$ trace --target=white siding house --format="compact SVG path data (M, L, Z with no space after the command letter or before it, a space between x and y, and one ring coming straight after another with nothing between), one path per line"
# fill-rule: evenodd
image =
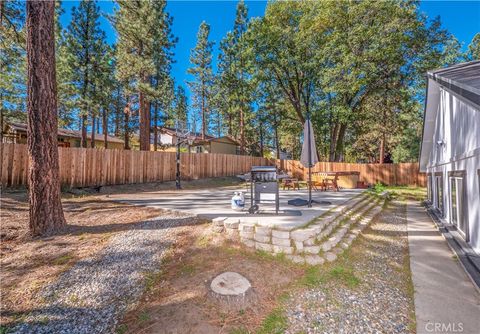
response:
M444 221L450 230L465 241L476 253L480 253L480 60L457 65L447 68L428 72L427 94L425 108L423 136L420 158L420 171L428 174L428 197L431 204L437 211L437 215Z

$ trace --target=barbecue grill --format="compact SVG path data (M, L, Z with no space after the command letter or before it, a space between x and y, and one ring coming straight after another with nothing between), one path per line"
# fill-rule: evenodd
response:
M277 180L277 169L273 166L253 166L251 170L251 206L248 213L253 213L258 212L259 208L258 204L273 203L275 204L275 208L276 214L278 214L279 208L279 188Z

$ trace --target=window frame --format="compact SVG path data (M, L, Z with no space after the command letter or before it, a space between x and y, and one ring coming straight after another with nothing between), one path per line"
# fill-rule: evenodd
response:
M445 217L444 193L445 188L443 180L443 172L435 172L434 174L433 172L435 183L435 198L433 204L440 214L440 217ZM438 180L440 180L440 184L441 192L439 191L438 186L439 185ZM440 198L440 203L439 201Z
M466 174L465 170L457 170L448 172L449 189L449 201L450 208L449 223L455 226L460 235L468 242L469 238L469 229L468 214L466 205L467 201L466 186ZM453 181L455 184L455 197L456 217L454 217L453 204ZM458 185L459 181L461 184L461 192L458 191ZM454 218L456 218L456 222L454 222Z

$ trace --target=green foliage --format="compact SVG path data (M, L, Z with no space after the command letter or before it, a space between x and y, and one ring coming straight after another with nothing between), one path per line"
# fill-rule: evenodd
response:
M235 328L229 331L229 334L249 334L250 332L246 329L242 327L240 328Z
M63 79L68 82L75 88L70 97L75 99L75 105L80 111L80 115L94 114L98 112L99 105L100 79L101 67L106 49L105 34L100 28L100 9L95 1L82 0L78 7L72 7L72 20L65 33L65 51L62 46L60 56L64 56L67 59L60 59L61 64L65 61L68 65L68 74Z
M220 43L220 48L217 78L215 82L215 98L214 103L216 114L215 113L214 131L218 134L225 132L239 141L240 145L241 151L245 151L246 147L250 146L258 141L258 133L255 122L255 116L252 105L256 97L256 83L253 76L254 71L253 60L253 48L246 38L249 27L248 12L246 5L243 1L239 1L236 10L236 15L232 31L229 31L225 37Z
M25 19L25 4L21 1L2 1L2 18L0 28L0 108L2 119L23 120L26 118L24 113L26 109L26 103L25 99L26 89L26 70L25 29L24 25Z
M310 287L314 287L319 285L325 282L325 280L323 272L318 266L311 266L306 269L304 277L302 279L302 283L307 286Z
M353 271L344 267L340 266L335 266L330 272L329 274L332 278L337 280L341 282L351 288L357 287L360 283L360 279L354 275Z
M480 33L477 33L473 38L470 44L469 44L466 56L467 60L471 61L476 60L480 60Z
M116 328L115 333L119 334L123 334L127 332L128 330L128 326L126 324L122 324L120 325Z
M273 311L264 319L260 328L257 332L257 334L280 334L284 333L287 327L287 318L284 313L282 309L278 308Z
M297 145L301 132L301 126L307 113L311 112L320 155L323 159L374 162L379 160L380 146L385 147L385 157L392 157L396 147L401 146L395 153L395 158L406 160L416 159L422 121L421 116L422 102L418 95L424 92L424 73L428 70L463 60L458 41L441 28L439 21L429 22L419 11L417 3L380 2L371 1L317 2L298 1L294 2L272 2L268 4L264 18L253 20L246 34L254 54L256 79L260 91L280 92L281 111L275 111L281 120L280 127L271 116L265 99L261 99L259 111L266 110L266 125L280 132L280 138L288 138L281 145L298 154L301 145ZM276 140L270 135L270 143ZM404 131L407 122L409 129Z
M374 186L373 191L378 194L379 194L383 193L386 189L386 187L383 183L379 182L377 182Z
M194 129L196 132L197 126L197 122L201 122L200 127L203 136L208 133L208 120L210 109L212 105L212 89L213 83L212 60L212 54L213 42L209 41L210 27L204 20L200 25L197 35L197 45L191 50L190 61L193 66L186 71L194 77L193 81L188 82L193 96L192 99L192 107L196 110L196 114L193 117Z

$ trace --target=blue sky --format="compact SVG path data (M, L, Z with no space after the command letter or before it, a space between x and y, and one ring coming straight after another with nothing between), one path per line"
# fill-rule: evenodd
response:
M179 39L175 49L175 56L176 62L173 67L172 74L178 84L186 86L188 96L189 94L186 82L192 78L185 72L190 66L189 60L190 49L194 47L196 42L196 36L200 23L204 20L211 25L211 40L215 41L214 52L214 67L217 58L219 42L233 26L236 5L236 1L169 1L167 7L168 12L174 17L173 26L173 32ZM431 19L439 15L444 27L456 36L465 48L470 42L475 34L480 31L480 1L423 1L420 5L421 10ZM250 17L262 16L266 6L266 1L246 1ZM65 27L71 20L71 8L78 5L78 1L63 1L65 13L60 20ZM107 19L101 18L101 25L106 32L109 43L113 43L116 39L115 32ZM114 3L110 1L99 1L99 5L104 13L113 14Z

